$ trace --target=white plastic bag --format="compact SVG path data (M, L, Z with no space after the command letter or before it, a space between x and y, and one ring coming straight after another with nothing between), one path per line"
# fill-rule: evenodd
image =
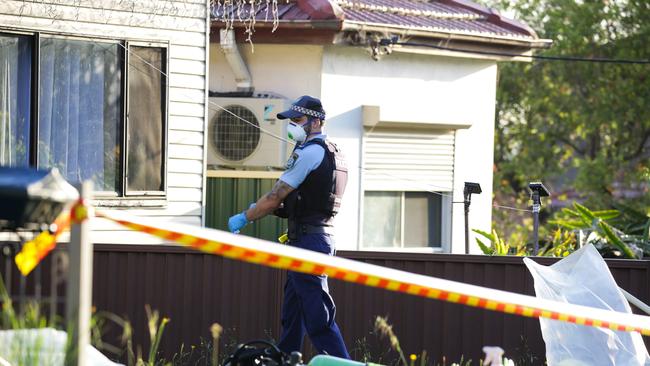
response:
M12 365L20 365L63 366L65 359L65 348L67 340L67 333L63 331L57 330L50 328L42 328L40 329L32 329L4 330L0 331L0 357ZM95 348L89 345L86 349L86 356L87 364L94 366L117 366L121 365L111 361Z
M622 312L631 313L630 306L619 289L602 257L592 245L588 245L550 266L543 266L526 257L524 262L533 276L536 296L540 298ZM546 346L547 365L650 365L650 357L639 333L633 332L615 331L603 328L579 325L540 317L541 330Z

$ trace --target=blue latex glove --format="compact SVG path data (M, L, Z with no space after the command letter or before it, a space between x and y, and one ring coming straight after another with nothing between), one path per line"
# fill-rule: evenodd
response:
M238 234L242 228L246 226L249 222L246 217L246 210L241 213L233 216L229 218L228 225L230 231L236 234ZM256 203L251 203L248 209L252 209L256 207Z
M228 227L231 232L237 234L241 231L240 230L248 224L248 220L246 219L245 211L243 212L238 214L230 217L228 221Z

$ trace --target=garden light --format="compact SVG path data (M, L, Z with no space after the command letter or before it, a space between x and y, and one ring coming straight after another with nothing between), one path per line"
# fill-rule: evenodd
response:
M465 182L464 191L463 189L464 199L464 206L465 228L465 254L469 254L469 224L468 219L469 213L469 209L471 202L471 194L478 194L482 193L482 191L479 183Z
M529 182L529 189L531 192L531 199L533 202L532 208L534 221L533 234L534 250L533 254L536 256L538 252L539 248L538 238L539 222L539 214L541 207L541 197L547 197L551 195L544 185L540 182Z

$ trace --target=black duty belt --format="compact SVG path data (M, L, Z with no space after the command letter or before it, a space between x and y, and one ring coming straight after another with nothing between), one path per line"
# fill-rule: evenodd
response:
M334 228L330 226L315 225L307 224L296 223L290 221L288 225L288 231L287 233L290 240L298 240L302 235L309 234L325 234L332 235L334 232Z
M303 224L299 224L298 226L303 234L327 234L332 235L334 232L334 228L330 226L322 226Z

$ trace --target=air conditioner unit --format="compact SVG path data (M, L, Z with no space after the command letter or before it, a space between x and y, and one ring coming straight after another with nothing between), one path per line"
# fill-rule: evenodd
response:
M209 97L208 149L207 164L213 167L219 166L255 168L283 168L294 145L287 142L286 121L278 120L276 114L284 110L288 104L287 100L275 98L252 98Z

